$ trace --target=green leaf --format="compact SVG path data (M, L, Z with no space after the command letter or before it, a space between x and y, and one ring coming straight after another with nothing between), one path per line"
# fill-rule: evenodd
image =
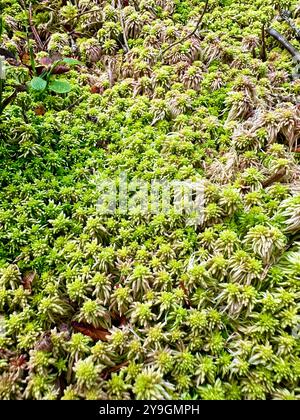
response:
M42 91L46 89L47 85L47 81L43 79L40 77L33 77L31 81L30 85L32 89L38 91Z
M69 58L65 58L60 61L64 63L64 64L71 65L81 65L83 64L79 61L75 59Z
M54 80L49 83L49 90L53 91L53 92L62 94L67 93L71 91L71 86L67 81L61 80Z

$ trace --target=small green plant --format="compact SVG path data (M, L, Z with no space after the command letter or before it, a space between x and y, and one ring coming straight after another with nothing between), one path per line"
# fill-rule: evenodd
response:
M75 59L70 58L66 58L52 62L51 63L51 59L44 59L45 64L45 68L39 76L34 76L30 82L30 86L34 91L41 92L50 91L55 93L62 94L69 93L71 90L71 85L68 81L56 78L60 72L66 73L69 70L62 66L66 65L68 66L74 66L79 65L82 63Z

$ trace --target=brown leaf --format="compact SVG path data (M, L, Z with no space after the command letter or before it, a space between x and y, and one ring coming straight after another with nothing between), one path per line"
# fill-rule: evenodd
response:
M107 341L107 337L111 334L105 329L93 327L92 325L82 323L72 322L72 326L74 330L92 338L95 341Z
M112 367L107 370L110 372L114 372L118 371L123 367L128 365L130 363L127 361L124 362L118 365Z
M59 65L55 67L52 73L53 74L54 74L58 75L68 73L70 70L71 69L67 66L63 65Z
M265 188L271 185L276 182L279 182L286 174L286 169L284 168L282 168L280 169L269 177L269 178L262 182L262 186Z
M36 273L34 272L27 272L23 275L22 282L24 289L29 290L31 293L32 289L32 283L36 275Z
M35 113L37 116L41 116L45 115L46 111L43 105L39 105L41 106L37 106L35 109Z
M91 86L91 90L90 88L92 94L102 94L104 90L105 89L101 86L97 85L95 85Z
M118 314L120 313L115 312L111 312L110 315L112 320L115 321L116 325L117 323L119 328L120 327L126 325L127 325L128 321L126 317L123 315Z
M30 56L28 53L24 53L20 55L20 58L23 65L30 66L31 63Z
M127 319L123 314L120 318L120 326L124 326L127 325L128 321Z
M121 368L126 366L130 363L127 361L126 361L122 363L109 368L103 372L103 379L106 380L109 378L110 374L114 372L118 372Z

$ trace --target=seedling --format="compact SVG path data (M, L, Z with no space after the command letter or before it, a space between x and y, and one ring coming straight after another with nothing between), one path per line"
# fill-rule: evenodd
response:
M58 80L56 71L60 65L74 66L79 65L82 63L76 59L68 58L63 58L65 59L58 60L52 63L42 72L40 76L34 76L30 82L30 86L34 91L41 92L49 91L54 92L60 94L64 94L70 92L71 86L69 82L65 80L59 79ZM68 71L68 69L65 71L64 72Z

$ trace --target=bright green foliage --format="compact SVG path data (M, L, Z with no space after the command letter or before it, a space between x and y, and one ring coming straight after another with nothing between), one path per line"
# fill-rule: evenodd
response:
M262 53L262 25L275 27L300 51L300 46L287 24L278 18L279 5L290 8L296 24L300 27L298 1L251 0L241 1L210 0L200 29L190 36L206 2L198 0L129 1L129 5L120 9L110 1L51 2L51 7L44 7L42 2L33 2L33 23L44 47L28 27L28 11L17 0L5 0L0 25L0 46L17 57L6 60L5 79L1 86L0 137L0 399L186 399L241 400L261 399L290 400L299 399L300 355L300 251L299 140L300 136L299 81L290 55L270 37L266 36L266 61ZM156 214L140 213L137 203L132 211L103 214L100 210L98 185L126 171L129 179L181 181L203 179L203 217L199 221L173 210Z
M57 70L59 65L65 64L69 66L82 64L77 60L70 58L65 58L60 60L55 61L46 69L43 72L40 76L34 76L30 83L30 87L35 91L42 92L47 89L51 92L54 92L60 94L65 94L70 92L72 87L68 81L56 78L55 74L55 70ZM35 64L32 66L35 67Z

